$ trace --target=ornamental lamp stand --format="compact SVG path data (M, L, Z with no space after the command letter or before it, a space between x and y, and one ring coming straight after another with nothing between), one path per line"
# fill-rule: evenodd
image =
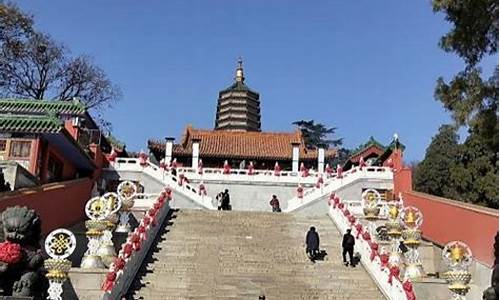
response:
M117 190L118 197L121 202L121 208L119 213L120 215L119 220L119 224L116 229L115 232L123 233L127 233L131 232L131 227L129 223L130 215L130 209L134 206L135 202L135 197L137 193L137 186L131 181L124 181L118 185Z
M82 259L80 267L83 268L103 268L105 267L101 258L99 251L101 244L101 237L103 236L103 232L107 227L107 221L105 220L109 213L109 207L106 198L97 196L99 197L94 197L87 201L85 208L85 213L90 220L85 221L85 225L87 229L86 234L88 241L87 249Z
M51 258L44 260L44 266L48 271L46 275L45 275L49 281L48 295L47 299L54 300L62 300L63 288L63 283L68 279L68 273L71 268L72 263L67 258L74 252L76 245L76 239L73 233L66 229L56 229L49 234L45 240L45 251Z
M419 209L415 207L410 206L403 208L401 212L400 223L403 228L402 233L403 243L410 249L404 254L406 258L406 263L404 275L404 278L418 281L422 279L425 275L419 256L418 248L421 242L421 232L420 228L423 221L423 215Z
M104 220L86 220L85 223L87 229L86 234L88 241L88 248L85 253L80 266L82 268L106 268L101 258L98 253L100 246L100 239L103 233L107 226L107 222Z
M362 203L363 213L366 219L369 223L368 229L371 236L375 236L376 231L375 229L375 225L374 221L379 220L380 209L379 204L381 200L381 196L379 192L373 189L368 189L363 192L362 197Z
M391 241L391 249L388 262L389 266L398 266L402 263L402 259L399 250L400 239L402 234L402 227L399 220L400 214L400 207L398 203L392 200L388 205L387 215L389 220L385 224L387 230L387 234Z
M473 258L471 249L468 245L460 241L452 241L445 245L442 252L442 257L444 261L448 266L450 270L444 273L444 277L448 284L448 288L452 293L452 299L457 300L466 300L464 299L470 288L469 284L471 280L471 274L468 270L468 268L472 262Z
M104 202L105 208L105 214L104 219L106 226L104 230L101 238L99 247L98 254L106 267L108 267L113 262L116 257L116 253L114 245L112 241L113 234L113 230L114 230L118 221L117 213L120 209L122 204L117 194L112 192L104 194L101 198Z

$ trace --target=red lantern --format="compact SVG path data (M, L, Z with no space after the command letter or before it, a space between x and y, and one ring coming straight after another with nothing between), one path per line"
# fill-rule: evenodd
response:
M274 171L274 175L276 176L280 176L281 172L281 167L280 167L278 162L275 163Z
M146 154L141 150L141 152L139 154L139 164L144 167L148 164L148 158Z
M248 172L247 170L248 175L253 175L254 173L254 167L253 162L250 162L248 166Z
M227 160L225 160L223 168L223 174L227 175L230 174L231 169L229 164Z
M297 189L297 197L300 199L302 199L304 195L303 194L303 190L302 186L299 185Z
M343 169L338 163L337 168L337 178L339 178L339 179L343 177Z
M328 178L332 176L333 172L333 170L328 163L325 168L325 172L327 173Z

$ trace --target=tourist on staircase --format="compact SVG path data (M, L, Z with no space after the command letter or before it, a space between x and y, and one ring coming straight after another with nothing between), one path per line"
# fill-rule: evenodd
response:
M344 234L342 243L343 253L342 251L343 261L345 266L348 266L350 262L351 267L355 267L355 264L353 260L353 255L355 242L355 238L354 237L351 233L351 229L347 229L347 230L346 234ZM348 253L349 257L349 262L347 262L346 257L346 253Z
M308 256L310 260L314 262L316 258L319 253L319 246L320 242L319 235L316 231L315 227L311 226L309 231L307 232L306 239L306 251Z
M276 195L272 195L272 198L270 202L271 207L273 212L281 212L280 204L278 199Z
M215 198L215 202L217 202L213 205L217 206L218 210L221 210L222 208L222 202L223 192L219 192L216 196Z
M223 194L222 196L221 209L224 210L231 210L230 199L230 197L228 189L226 189Z

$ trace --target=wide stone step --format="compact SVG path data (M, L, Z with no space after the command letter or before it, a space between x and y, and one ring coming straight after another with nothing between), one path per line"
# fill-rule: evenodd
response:
M151 254L153 261L144 264L142 274L136 278L136 290L132 291L133 299L257 299L262 292L270 299L384 299L364 269L360 266L353 268L343 266L341 255L341 237L331 221L328 217L310 218L287 214L244 212L229 212L194 210L183 210L176 213L167 229ZM315 226L319 231L322 249L326 250L327 254L324 259L313 264L306 256L304 246L305 235L310 226Z

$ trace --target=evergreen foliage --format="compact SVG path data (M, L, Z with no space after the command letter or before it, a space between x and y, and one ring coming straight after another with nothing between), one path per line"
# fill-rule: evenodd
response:
M451 30L441 38L440 46L444 51L455 53L465 61L465 68L448 82L442 77L438 79L434 97L442 103L446 110L450 112L455 123L453 127L467 126L468 134L463 144L459 144L455 129L449 126L442 127L427 150L425 158L418 167L415 176L415 186L417 190L472 203L498 208L498 149L499 145L498 92L498 64L489 78L484 79L479 64L486 55L498 55L498 1L490 0L433 0L433 11L444 13L446 20L453 24Z

